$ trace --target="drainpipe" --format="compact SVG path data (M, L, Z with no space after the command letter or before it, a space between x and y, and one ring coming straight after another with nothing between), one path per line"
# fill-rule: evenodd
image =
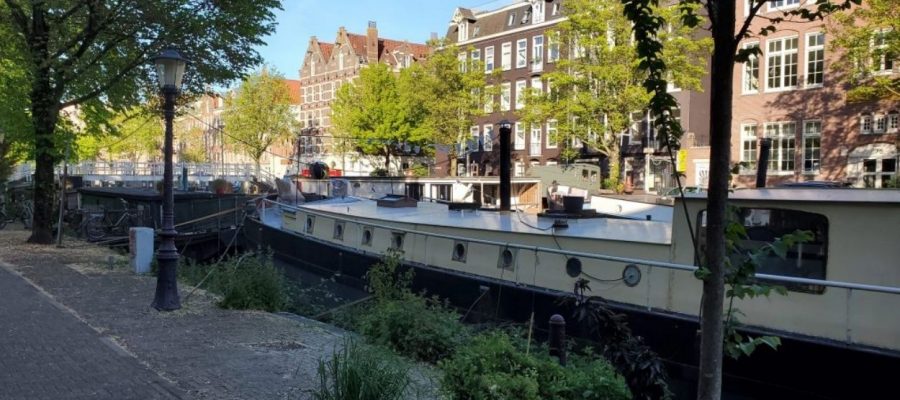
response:
M760 150L756 178L756 188L766 188L766 180L768 164L770 155L770 151L772 144L772 138L764 138L760 140Z
M511 160L510 147L511 125L510 122L504 119L498 123L500 135L500 212L508 212L511 208L511 183L510 164Z

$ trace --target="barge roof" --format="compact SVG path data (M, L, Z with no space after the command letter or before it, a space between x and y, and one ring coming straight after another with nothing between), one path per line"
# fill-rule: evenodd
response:
M803 188L783 187L781 188L740 189L729 193L729 200L764 201L807 202L856 203L869 203L900 204L900 189L870 189L848 188ZM692 193L684 196L688 199L695 199L705 200L707 193Z
M651 221L605 218L569 219L567 228L552 229L553 218L539 218L535 215L518 212L502 213L494 211L451 211L446 204L419 202L417 207L395 208L377 207L375 200L348 197L303 204L299 208L322 212L383 221L385 223L402 223L416 225L463 228L504 232L579 238L638 242L665 245L671 244L671 223L660 221Z

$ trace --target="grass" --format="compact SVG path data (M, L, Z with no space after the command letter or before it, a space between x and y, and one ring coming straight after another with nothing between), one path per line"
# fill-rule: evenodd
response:
M330 360L320 360L318 367L319 386L313 393L313 398L317 400L400 400L410 388L409 367L397 357L380 349L370 346L361 345L351 340L347 340L341 349L335 351Z

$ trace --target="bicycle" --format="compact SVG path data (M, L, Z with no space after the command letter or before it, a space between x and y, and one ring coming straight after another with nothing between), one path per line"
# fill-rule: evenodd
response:
M102 240L109 236L119 237L128 235L129 229L134 226L139 226L143 212L143 207L139 206L135 209L130 208L128 203L125 199L120 199L124 208L123 210L112 211L104 210L99 213L90 213L86 215L82 214L82 221L80 225L79 230L87 240L92 242ZM117 214L118 218L113 217Z
M29 229L32 227L33 217L33 209L30 201L23 201L18 203L14 209L12 214L7 214L6 207L6 203L0 203L0 229L4 229L8 223L16 221L18 218L23 224L25 229Z

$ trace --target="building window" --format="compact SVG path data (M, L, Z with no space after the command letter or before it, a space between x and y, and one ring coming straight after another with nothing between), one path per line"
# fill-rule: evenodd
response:
M519 122L515 122L514 150L525 150L525 129L523 124Z
M531 124L530 146L530 150L529 154L532 156L538 156L541 154L542 138L541 124Z
M897 133L900 129L900 116L897 112L893 112L888 115L888 133Z
M560 10L560 4L559 2L555 2L553 5L551 15L554 16L558 15Z
M887 187L889 182L897 176L897 158L886 158L882 159L863 159L863 183L865 188L882 188Z
M501 67L503 71L511 70L512 54L512 44L509 42L502 44L501 55Z
M803 134L804 140L803 144L804 160L804 172L809 173L816 173L820 170L821 156L821 130L822 128L821 121L805 121Z
M494 105L493 86L485 86L484 103L484 112L489 114L493 112Z
M510 111L511 89L511 83L506 82L501 84L500 103L500 107L501 111Z
M481 57L480 50L476 49L471 52L471 59L473 70L477 66L477 62L480 61Z
M492 125L483 125L484 132L483 139L483 149L486 153L492 151L492 149L494 134L493 136L494 126Z
M526 80L517 80L515 87L515 109L518 110L524 108L526 95Z
M861 116L860 121L861 131L860 129L861 134L869 134L873 133L873 120L871 114L866 114Z
M467 71L467 56L466 52L461 52L458 54L458 58L459 70L464 73Z
M527 63L527 43L528 43L527 39L521 39L516 42L516 68L522 68L526 67Z
M547 143L546 147L549 149L554 149L558 147L558 123L556 119L547 121Z
M772 146L769 165L769 170L776 172L790 172L794 171L795 155L795 122L766 123L766 137L772 139Z
M559 41L558 36L553 34L549 34L548 37L548 58L547 62L552 63L556 62L560 58L559 49Z
M545 17L544 1L538 1L534 3L533 10L533 15L532 19L534 24L540 23L545 21Z
M743 124L741 127L741 151L742 173L752 173L756 168L758 157L758 149L757 124Z
M458 42L460 42L464 41L468 39L468 22L465 20L458 22Z
M800 0L770 0L768 6L769 11L784 9L791 8L795 7L799 5Z
M743 74L743 81L742 86L744 94L758 93L759 87L759 58L758 54L750 54L748 60L744 63ZM745 49L759 48L759 43L748 43L744 45Z
M470 131L471 139L467 142L468 147L468 151L475 152L479 151L480 134L478 126L471 126Z
M888 36L892 31L889 29L883 29L875 32L873 40L874 54L874 68L876 73L881 74L890 74L893 69L893 63L896 56L895 54L890 53L888 42Z
M485 47L485 72L488 73L492 72L494 69L494 59L495 55L493 46Z
M821 86L824 81L824 57L825 33L811 33L806 35L806 54L807 58L806 69L806 87L812 87Z
M534 96L538 96L542 94L543 94L543 86L542 79L539 77L533 77L531 80L531 85L532 93Z
M344 68L344 54L341 50L338 55L338 68L339 70L343 70Z
M515 23L516 19L516 14L515 12L511 12L509 15L507 23L507 26L511 26Z
M524 176L525 172L524 165L524 163L517 161L515 162L514 163L514 176L519 177Z
M533 71L538 71L542 70L543 62L544 39L543 35L533 36L533 48L532 67Z
M876 114L874 117L874 126L873 133L885 133L887 129L887 116L880 114Z
M770 40L767 44L767 89L772 90L782 90L796 88L797 84L797 37L790 37Z

